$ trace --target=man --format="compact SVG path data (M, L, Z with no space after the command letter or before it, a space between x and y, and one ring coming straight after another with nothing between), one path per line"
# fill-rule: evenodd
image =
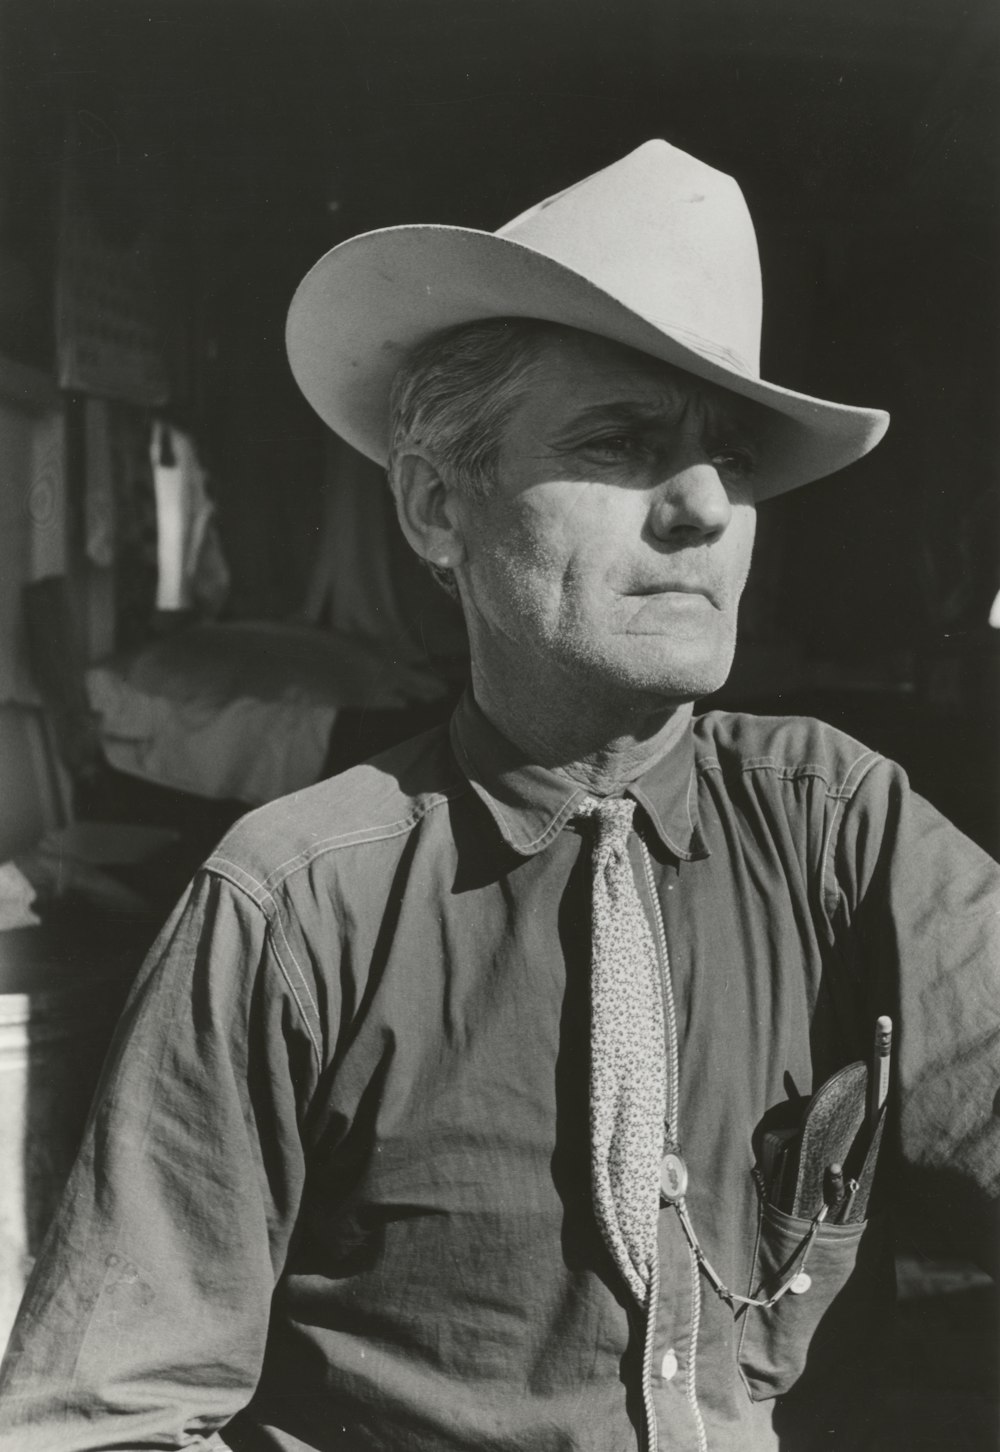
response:
M4 1379L4 1452L208 1446L215 1432L236 1452L470 1449L521 1452L860 1447L872 1420L864 1392L891 1289L887 1180L931 1213L938 1189L966 1248L988 1248L998 1169L995 866L910 791L900 769L820 723L691 712L728 672L759 501L847 464L878 442L886 416L804 397L759 380L759 279L753 230L734 182L662 142L652 142L492 235L451 228L397 228L349 241L316 264L291 306L289 352L303 391L337 432L388 466L403 528L413 548L458 591L471 639L471 686L451 726L245 818L216 850L161 937L121 1023L76 1170L21 1314ZM800 1178L808 1166L805 1101L838 1071L867 1058L877 1016L895 1021L893 1120L873 1187L882 1098L838 1101L862 1158L832 1165L813 1200L791 1201L767 1168L767 1129L798 1121Z

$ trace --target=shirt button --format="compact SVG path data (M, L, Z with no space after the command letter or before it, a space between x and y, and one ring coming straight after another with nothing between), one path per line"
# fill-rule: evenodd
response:
M678 1359L673 1349L669 1349L665 1354L663 1358L660 1371L662 1380L671 1381L675 1376L678 1370Z
M812 1282L811 1277L807 1272L803 1271L796 1274L791 1281L789 1285L790 1292L794 1294L799 1295L806 1293L810 1289Z

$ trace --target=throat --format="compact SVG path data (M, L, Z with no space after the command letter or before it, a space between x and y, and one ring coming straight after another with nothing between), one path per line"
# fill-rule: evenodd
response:
M553 765L554 769L598 796L614 795L642 775L668 752L689 728L693 706L689 704L674 709L668 719L649 735L620 737L590 752Z
M529 702L517 693L497 693L473 669L473 690L478 706L497 729L524 754L526 761L558 772L597 796L613 795L638 778L689 731L694 703L638 703L632 710L602 711L591 702L564 703L538 693Z

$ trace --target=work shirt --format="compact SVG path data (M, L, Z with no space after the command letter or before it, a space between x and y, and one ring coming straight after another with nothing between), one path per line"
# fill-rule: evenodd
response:
M2 1452L205 1447L216 1430L236 1452L631 1452L643 1445L717 1452L863 1445L849 1405L876 1348L892 1284L885 1214L858 1225L823 1225L810 1251L808 1289L740 1315L710 1290L670 1205L660 1209L659 1290L651 1349L644 1357L643 1318L603 1246L591 1208L588 1133L590 825L573 817L585 791L565 774L527 763L466 698L451 723L348 773L251 813L222 841L160 937L121 1021L74 1173L21 1311L2 1381ZM964 1249L994 1242L983 1212L998 1179L996 866L909 789L901 769L816 721L710 713L627 789L638 803L630 848L645 908L666 939L661 965L675 997L680 1086L677 1137L691 1177L686 1202L700 1244L729 1289L745 1295L800 1244L809 1224L761 1207L755 1176L755 1132L769 1110L810 1093L840 1067L868 1055L876 1015L896 1021L893 1182L927 1221L939 1189ZM657 1425L643 1427L644 1381Z

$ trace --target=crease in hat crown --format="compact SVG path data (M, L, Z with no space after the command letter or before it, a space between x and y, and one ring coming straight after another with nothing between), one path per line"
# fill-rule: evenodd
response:
M530 247L589 278L600 279L605 290L662 329L726 359L750 377L759 376L762 305L761 273L755 233L742 192L733 179L664 142L649 141L617 163L546 200L499 228L496 235ZM621 246L623 225L629 229L629 247ZM623 218L623 198L631 200Z
M765 405L773 422L768 478L758 497L768 497L843 467L866 453L883 435L889 419L884 412L811 397L760 379L762 286L755 232L743 194L734 179L661 140L654 140L523 212L494 233L431 223L387 228L348 239L322 257L299 286L289 312L287 339L291 368L306 398L333 430L376 461L385 462L388 438L388 397L394 375L407 354L427 337L459 323L506 316L540 318L611 338Z

